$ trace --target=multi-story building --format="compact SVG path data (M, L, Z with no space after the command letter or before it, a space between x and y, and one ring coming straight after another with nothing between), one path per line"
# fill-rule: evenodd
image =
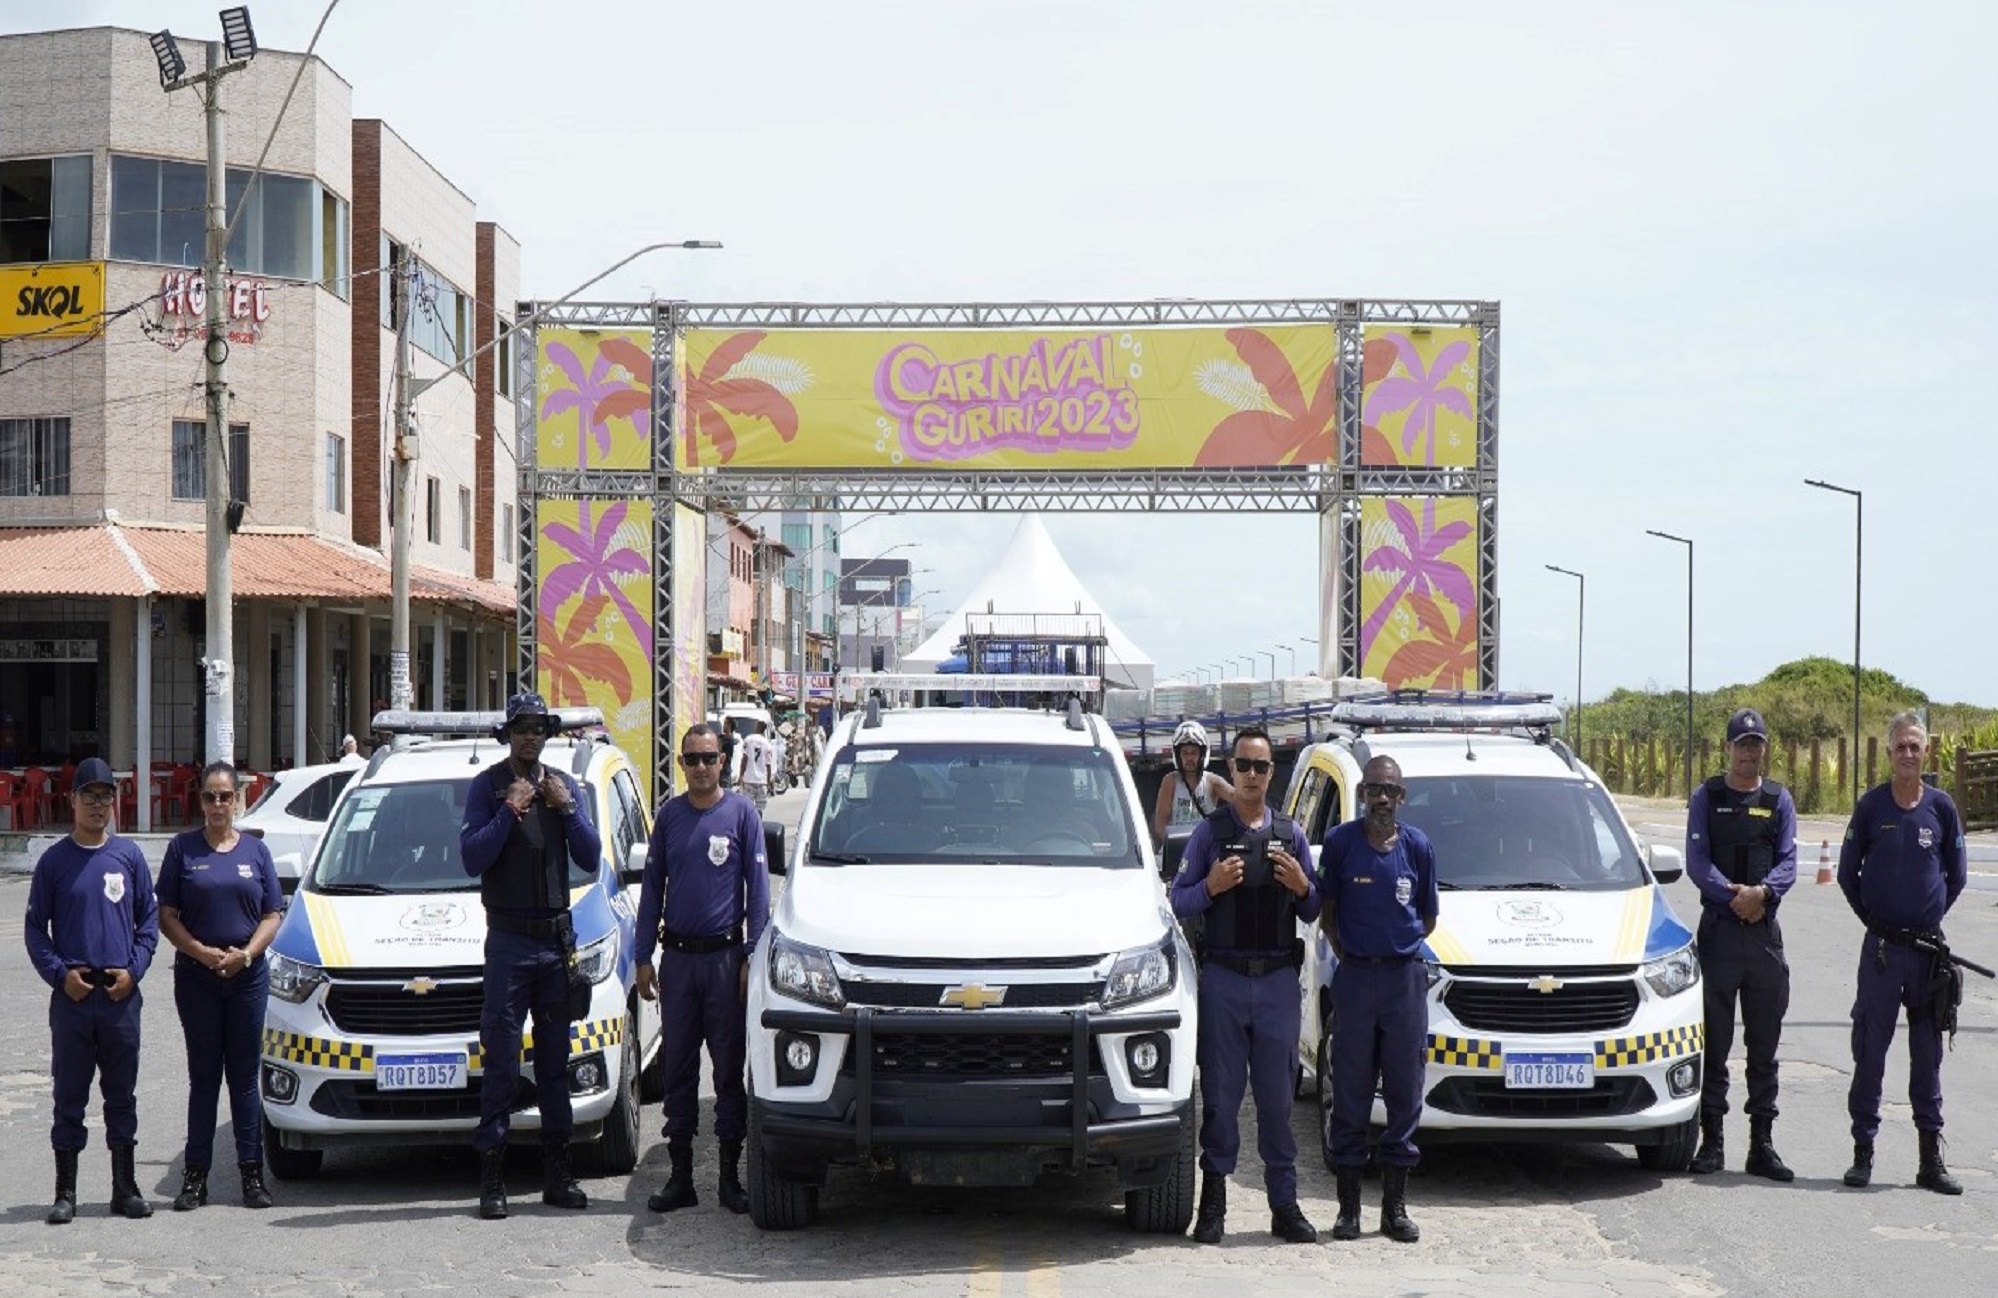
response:
M350 85L317 58L267 50L225 81L227 189L236 222L229 253L226 467L205 464L203 283L206 133L198 94L165 92L145 33L101 27L0 37L0 523L0 735L12 731L12 762L56 762L98 753L121 769L202 758L206 472L225 471L241 513L232 548L236 760L256 770L326 758L348 731L365 737L371 708L388 693L390 417L397 330L407 318L418 388L503 334L518 291L518 246L384 123L352 120ZM421 392L415 406L421 446L413 490L412 658L418 706L495 706L511 681L515 578L512 367L502 345ZM391 268L408 262L414 290L398 294Z

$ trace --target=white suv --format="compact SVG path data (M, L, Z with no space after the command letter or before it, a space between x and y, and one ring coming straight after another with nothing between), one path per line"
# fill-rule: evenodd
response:
M1430 978L1427 1070L1420 1139L1548 1137L1634 1145L1645 1168L1683 1172L1695 1151L1703 1050L1703 1004L1693 934L1676 916L1659 886L1684 872L1676 847L1641 848L1594 772L1550 734L1561 713L1541 696L1403 694L1341 703L1331 714L1341 733L1300 753L1283 809L1304 826L1316 854L1328 828L1361 812L1356 792L1367 761L1383 754L1398 762L1407 793L1399 818L1425 832L1435 847L1442 913L1422 952ZM1318 1076L1321 1105L1329 1106L1332 951L1315 926L1307 939L1300 1066Z
M267 1159L275 1175L288 1178L315 1174L327 1149L343 1145L439 1144L467 1140L479 1117L485 921L478 881L464 873L459 848L462 811L470 781L507 751L489 737L500 713L381 713L374 727L398 734L345 789L270 949L270 988L260 1073ZM569 885L579 958L596 984L587 1017L571 1026L569 1085L580 1157L595 1172L624 1175L636 1165L640 1143L639 1101L663 1096L658 1003L635 996L633 929L649 828L643 796L627 756L604 737L596 709L563 709L564 733L547 741L541 760L568 770L583 790L582 806L603 837L602 858L585 868L571 863ZM511 1125L514 1138L531 1139L540 1126L531 1067L523 1067Z
M1183 1232L1193 1211L1197 1109L1195 1083L1196 1000L1189 953L1170 915L1131 776L1109 724L1072 703L1065 713L971 708L884 710L872 703L837 726L811 791L785 890L750 970L748 1187L755 1224L780 1230L810 1224L830 1165L890 1167L912 1185L1030 1185L1045 1171L1115 1167L1126 1190L1126 1220L1139 1231Z

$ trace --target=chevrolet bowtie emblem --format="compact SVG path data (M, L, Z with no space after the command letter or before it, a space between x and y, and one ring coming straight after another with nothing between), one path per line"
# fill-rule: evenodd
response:
M1563 981L1550 975L1542 975L1527 982L1526 986L1530 989L1545 994L1550 994L1564 986Z
M942 993L940 1004L970 1010L978 1010L1002 1004L1008 990L1006 986L990 987L975 983L966 983L948 989Z
M435 979L423 976L419 976L406 981L401 989L409 993L420 996L425 995L435 990L439 985Z

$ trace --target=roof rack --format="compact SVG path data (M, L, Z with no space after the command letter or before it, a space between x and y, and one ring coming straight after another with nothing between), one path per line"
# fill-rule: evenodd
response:
M1563 718L1561 710L1553 704L1551 695L1489 691L1437 691L1417 689L1404 689L1353 697L1333 705L1331 721L1361 730L1427 730L1446 731L1522 729L1542 730L1559 724Z
M1069 694L1100 695L1103 681L1097 675L981 673L858 673L851 677L860 691L906 691L910 690Z
M419 736L441 738L474 736L489 739L506 721L502 711L441 711L388 709L376 713L370 723L372 730L394 736ZM605 724L601 710L593 707L556 709L553 714L560 718L563 733L592 728L601 728Z

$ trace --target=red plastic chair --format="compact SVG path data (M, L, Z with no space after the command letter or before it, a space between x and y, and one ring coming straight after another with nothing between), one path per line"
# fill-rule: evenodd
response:
M48 769L38 767L28 767L22 781L30 801L29 818L31 824L37 826L47 826L55 821L55 802L54 778Z
M0 810L5 810L8 816L7 828L16 831L26 830L29 826L31 800L23 783L19 778L5 772L0 772Z
M64 820L70 819L69 800L73 787L73 783L76 766L75 762L67 762L55 773L54 792L59 812Z

